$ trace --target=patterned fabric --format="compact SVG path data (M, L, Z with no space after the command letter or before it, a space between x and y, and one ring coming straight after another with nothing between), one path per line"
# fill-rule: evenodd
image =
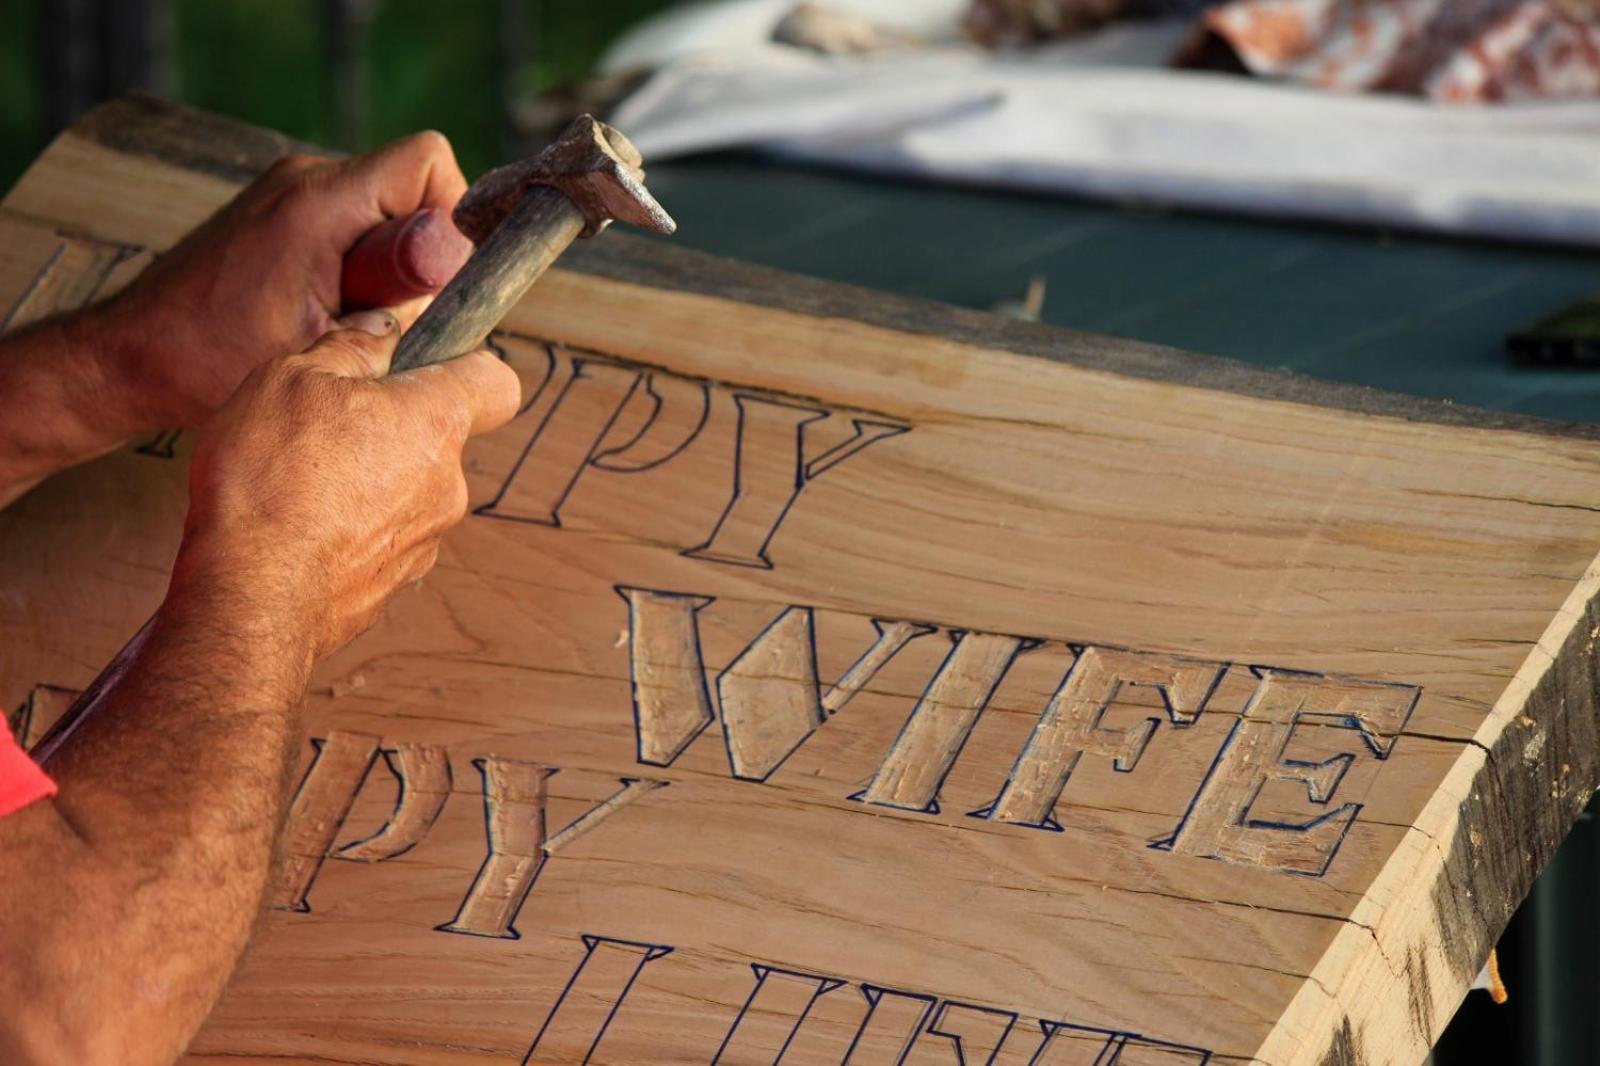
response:
M972 0L964 20L964 32L971 38L988 47L1014 47L1085 33L1118 19L1157 17L1191 17L1220 0Z
M1232 0L1202 15L1205 27L1225 40L1250 71L1343 91L1383 90L1423 94L1440 101L1459 103L1600 95L1600 25L1590 0Z
M8 815L38 800L56 795L56 785L16 742L3 716L0 716L0 818Z

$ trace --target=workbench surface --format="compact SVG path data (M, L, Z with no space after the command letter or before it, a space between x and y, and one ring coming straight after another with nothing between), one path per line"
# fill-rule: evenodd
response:
M1600 413L1600 372L1512 366L1504 352L1503 335L1600 288L1600 255L1584 250L1449 240L1417 234L1272 222L876 179L729 155L652 165L650 183L681 225L673 243L804 274L977 308L1020 297L1032 274L1048 279L1043 320L1055 325L1165 344L1336 380L1541 417L1589 422Z

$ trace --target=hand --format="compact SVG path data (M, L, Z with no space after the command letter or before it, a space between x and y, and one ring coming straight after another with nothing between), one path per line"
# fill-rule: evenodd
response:
M194 606L261 636L262 651L303 658L305 668L369 627L396 590L422 577L435 563L441 534L464 516L468 497L460 457L466 438L498 427L513 417L521 400L517 374L487 350L384 378L400 332L393 317L383 312L362 313L376 333L350 329L327 334L303 354L271 361L254 372L199 434L190 479L190 510L165 610L192 615Z
M93 347L107 364L101 376L113 384L105 393L126 409L113 413L124 438L150 429L195 427L226 400L247 374L270 358L301 350L332 327L339 310L341 264L346 251L372 226L426 207L452 208L467 187L447 140L435 132L412 135L364 156L339 163L297 154L280 160L219 213L160 258L121 295L91 313Z
M517 375L487 352L385 378L399 328L393 315L372 311L357 317L373 330L329 333L302 355L273 360L255 370L199 435L191 477L191 509L167 599L150 622L86 694L70 727L51 741L46 759L60 793L0 820L0 870L29 870L29 876L8 878L0 902L0 1003L27 1007L0 1012L0 1060L154 1066L175 1061L220 993L258 915L303 733L297 715L314 660L368 625L394 591L432 566L442 531L463 515L466 499L460 453L466 437L509 420L519 403Z

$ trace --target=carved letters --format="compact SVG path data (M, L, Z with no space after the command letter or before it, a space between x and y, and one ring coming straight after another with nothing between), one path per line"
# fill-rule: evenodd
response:
M790 1047L818 999L846 983L841 979L751 963L755 984L711 1061L714 1066L731 1066L738 1063L778 1062Z
M547 780L557 770L543 765L491 756L473 761L483 778L483 793L487 827L488 853L456 917L439 927L442 931L514 939L520 937L512 924L545 861Z
M1303 785L1309 802L1326 807L1356 755L1349 752L1318 761L1288 758L1285 754L1299 728L1331 727L1355 732L1377 759L1387 759L1420 694L1415 687L1349 680L1258 668L1259 684L1181 824L1170 840L1157 846L1183 853L1315 875L1323 875L1361 805L1349 802L1303 822L1258 816L1253 809L1264 786L1277 781Z
M474 510L481 516L560 527L569 498L590 471L621 475L640 474L671 462L700 463L708 479L723 486L718 501L700 518L701 538L683 544L680 552L691 557L744 567L772 568L768 548L787 514L814 481L875 443L906 432L910 427L887 417L832 409L819 403L748 391L729 391L710 382L538 342L512 334L495 335L501 349L539 347L547 364L545 376L516 422L528 441L510 465L492 499Z
M977 720L1018 653L1039 643L1018 637L993 634L952 633L952 649L918 702L867 788L857 797L870 804L938 814L938 791Z
M630 990L646 965L674 951L671 946L585 935L581 939L587 951L550 1011L523 1060L524 1066L568 1066L575 1063L590 1063L608 1030L618 1019Z
M545 855L553 855L589 832L599 827L602 822L621 808L641 800L650 793L667 785L667 781L638 778L622 778L621 789L586 812L563 829L549 838L544 845Z
M1100 721L1124 685L1149 685L1160 691L1170 722L1179 727L1193 724L1227 669L1224 664L1118 650L1091 647L1082 649L1037 724L997 800L976 815L1011 824L1058 829L1051 814L1081 755L1087 753L1112 759L1118 772L1132 772L1161 721L1152 717L1124 730L1109 730Z
M953 1047L953 1060L961 1066L989 1066L995 1059L1016 1025L1019 1015L1015 1012L946 1001L940 1004L929 1023L926 1031L929 1036L946 1038Z
M730 769L735 777L764 781L828 716L841 710L907 642L935 628L908 622L873 620L877 638L825 695L821 692L817 673L813 617L810 607L786 607L718 677L717 683ZM629 604L629 643L634 712L640 762L669 767L713 718L699 628L698 612L715 602L713 597L622 587L617 590Z
M784 606L716 676L714 703L701 638L702 616L716 598L686 593L623 587L618 590L629 606L629 650L639 760L669 767L719 714L730 773L737 779L764 782L910 642L938 628L908 621L873 620L877 637L826 693L819 675L816 646L817 608ZM1255 691L1174 834L1152 845L1160 850L1304 874L1323 874L1361 806L1352 802L1308 819L1268 817L1255 809L1263 785L1286 782L1303 784L1310 803L1326 807L1356 755L1348 751L1318 762L1285 755L1297 727L1312 725L1356 731L1376 758L1386 759L1418 696L1417 688L1255 667ZM1126 649L1073 645L1074 659L990 803L969 815L1017 827L1061 831L1053 813L1084 754L1105 759L1120 773L1134 773L1165 717L1178 738L1195 724L1230 668L1229 664ZM847 798L882 808L925 815L940 815L939 793L970 735L1019 655L1053 643L1020 635L949 631L951 645L863 789ZM1109 709L1135 687L1156 693L1164 713L1118 729L1104 724Z
M638 762L661 766L669 765L713 719L704 671L696 613L712 602L712 598L621 587L617 590L628 603L630 659Z
M58 234L56 241L44 258L28 286L0 318L1 333L53 315L79 308L98 298L115 292L140 272L152 258L149 250L136 245Z
M329 852L359 789L378 754L379 738L370 735L335 731L322 741L312 740L317 753L291 804L282 837L282 856L269 897L275 907L305 912L311 909L306 897L312 881Z
M936 996L921 993L895 990L864 983L859 990L869 1006L844 1057L842 1066L897 1066L904 1062L938 1000Z
M447 750L437 745L401 744L380 748L381 738L333 730L326 739L314 740L315 757L293 800L283 834L283 856L276 871L270 897L275 908L309 912L307 896L325 858L372 864L400 858L422 842L432 829L450 797L453 777ZM590 807L558 832L547 835L548 780L558 768L491 755L471 760L481 779L486 853L454 916L435 928L443 932L507 939L519 938L514 923L547 860L634 803L668 783L657 779L623 778L617 791ZM335 848L334 842L380 753L399 786L395 807L386 824L372 836Z
M713 1066L753 1066L789 1062L821 999L852 983L859 994L859 1018L846 1042L835 1043L828 1061L845 1066L898 1066L909 1061L950 1062L966 1066L993 1066L1000 1061L1033 1066L1206 1066L1212 1057L1208 1050L1133 1033L1040 1017L1021 1024L1020 1012L952 1000L933 993L897 990L866 982L752 962L753 985L719 1043L682 1062L706 1062ZM523 1063L584 1063L612 1061L597 1052L610 1034L649 1038L648 1022L626 1008L643 968L673 953L673 946L585 935L580 939L586 949L533 1042ZM820 1061L828 1044L814 1045L805 1061ZM674 958L657 964L670 970Z
M333 854L334 858L350 861L373 862L391 859L403 854L419 843L441 813L452 788L452 773L447 754L443 748L435 745L401 744L383 752L386 763L398 782L399 791L395 810L386 825L374 836L344 846Z
M728 486L702 540L679 549L690 558L770 569L769 544L812 482L881 440L906 433L910 427L886 416L839 411L817 401L735 389L637 364L501 333L496 344L530 358L541 377L518 420L528 439L480 516L558 526L570 497L589 471L633 475L696 455ZM740 780L765 781L911 641L935 628L906 620L875 620L878 639L825 691L817 666L815 610L800 604L783 608L712 680L701 647L700 618L714 596L620 585L628 610L628 649L638 762L670 767L719 715L730 774ZM1253 697L1179 826L1155 847L1178 853L1308 874L1324 873L1360 806L1348 803L1309 818L1266 817L1256 810L1258 792L1270 783L1300 783L1310 804L1326 807L1354 758L1350 752L1314 762L1285 755L1298 726L1314 721L1358 730L1375 758L1386 758L1416 699L1416 689L1263 670ZM1116 772L1133 773L1160 728L1162 715L1115 729L1103 721L1124 688L1143 686L1158 693L1173 731L1193 726L1229 665L1117 648L1073 647L1076 657L990 803L970 815L1006 825L1059 831L1053 813L1084 754L1111 760ZM863 789L849 798L877 807L937 816L940 789L1015 659L1043 642L1025 636L951 630L951 647ZM497 885L531 885L546 852L543 828L518 815L497 834L491 822L490 847ZM511 914L521 902L480 899L469 923L509 936ZM540 801L505 792L484 802L506 810ZM485 776L513 771L486 763Z
M931 627L903 621L873 620L878 637L825 695L821 690L816 662L814 613L810 607L788 607L718 676L717 688L730 767L735 778L764 780L829 717L839 712L908 641L935 630Z
M815 658L814 614L809 608L790 607L782 612L719 676L716 682L730 767L735 777L762 781L826 720Z
M528 443L496 497L476 512L495 518L560 526L560 509L584 471L598 459L603 438L638 387L644 371L619 364L576 357L557 362L551 350L552 373L559 375L554 399L541 420L533 426Z
M807 485L820 475L879 440L906 432L908 427L884 420L852 418L853 434L847 439L823 451L812 445L808 429L837 417L830 409L740 393L734 397L738 410L730 500L707 541L685 552L694 557L743 566L772 568L766 551L781 522Z

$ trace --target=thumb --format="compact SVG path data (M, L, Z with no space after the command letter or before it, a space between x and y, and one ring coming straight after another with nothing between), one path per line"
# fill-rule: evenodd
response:
M475 436L498 428L516 415L521 403L521 383L515 371L488 349L479 349L454 359L401 372L390 379L428 380L441 384L448 383L462 402L470 436Z
M399 324L394 315L381 309L354 313L335 321L336 329L324 335L304 353L308 361L340 376L370 378L382 377L387 372L400 336Z

